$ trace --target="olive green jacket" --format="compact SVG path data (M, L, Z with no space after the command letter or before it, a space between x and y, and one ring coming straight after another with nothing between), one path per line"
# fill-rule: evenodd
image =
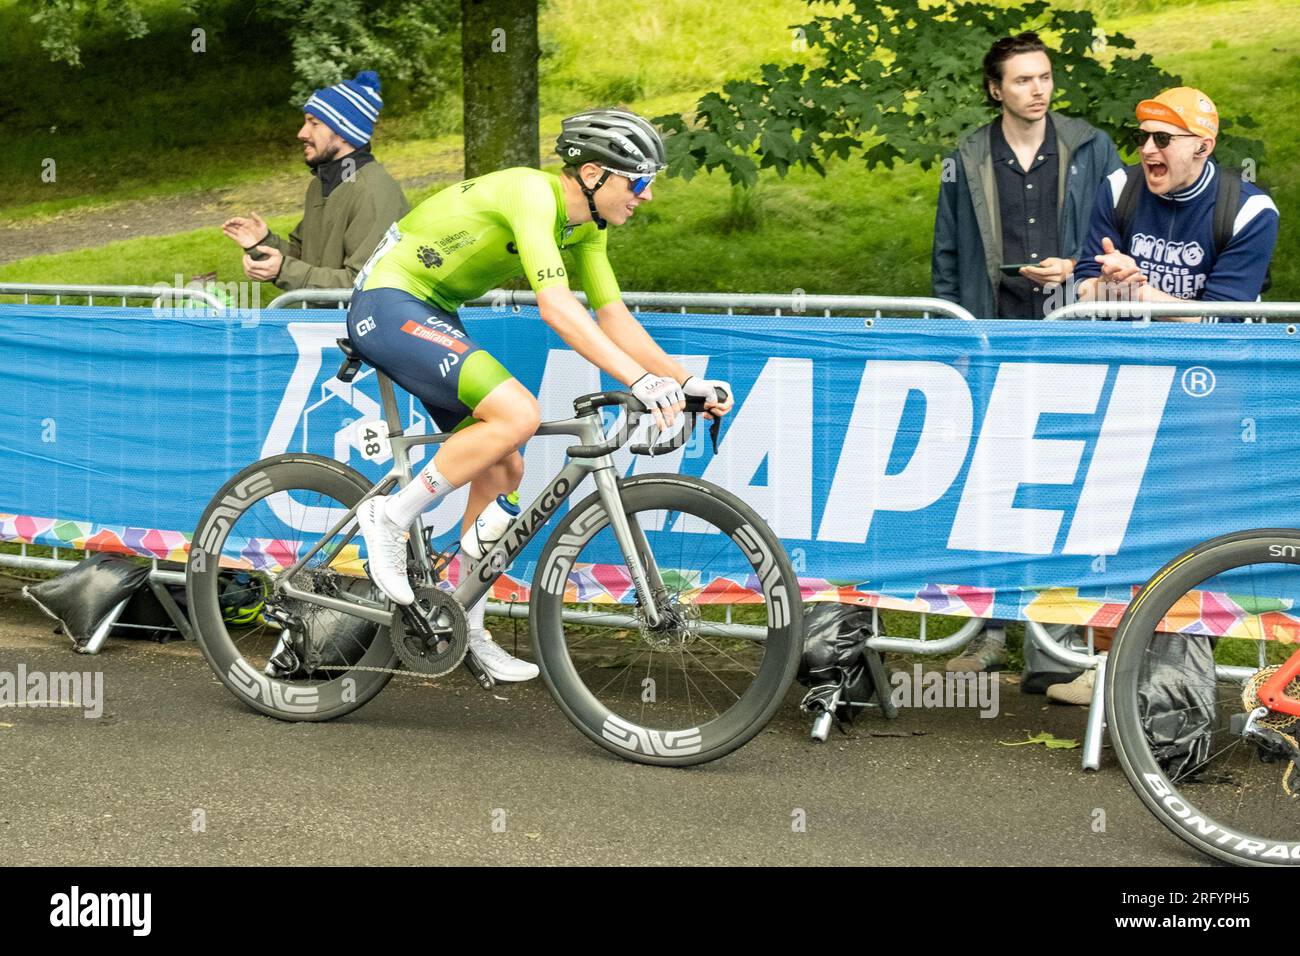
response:
M410 207L399 185L378 161L372 161L359 166L352 181L342 181L324 198L321 179L314 175L307 190L303 217L286 240L271 233L261 243L275 248L284 255L283 265L273 284L283 290L335 288L349 288L389 227L408 212Z

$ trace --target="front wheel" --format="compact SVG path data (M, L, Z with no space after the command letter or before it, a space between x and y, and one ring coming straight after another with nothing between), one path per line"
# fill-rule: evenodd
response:
M652 627L637 602L630 573L598 493L575 506L550 537L540 559L531 597L530 621L542 676L564 713L589 739L622 758L643 763L684 767L717 759L744 745L764 727L782 703L796 673L803 646L802 604L797 579L780 541L757 514L737 497L711 483L685 476L650 475L619 482L622 503L655 594L661 623ZM585 609L593 602L605 604L598 614Z
M1119 625L1106 670L1106 705L1111 741L1122 768L1142 801L1168 829L1195 848L1219 860L1246 865L1300 865L1300 774L1296 761L1300 719L1261 705L1261 685L1295 654L1300 634L1300 532L1280 528L1234 533L1199 544L1161 569L1134 598ZM1300 679L1282 690L1283 707L1300 702Z

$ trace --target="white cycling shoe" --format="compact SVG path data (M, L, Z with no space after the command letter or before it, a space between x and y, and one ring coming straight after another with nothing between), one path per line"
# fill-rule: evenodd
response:
M401 605L411 605L415 599L407 577L407 548L408 534L377 510L383 505L384 497L375 497L364 502L357 511L357 523L365 542L368 558L368 572L373 582L394 602Z
M539 674L539 668L532 663L513 657L492 639L489 631L484 630L481 637L472 635L469 642L469 652L473 654L476 660L493 679L499 682L520 682L536 678Z

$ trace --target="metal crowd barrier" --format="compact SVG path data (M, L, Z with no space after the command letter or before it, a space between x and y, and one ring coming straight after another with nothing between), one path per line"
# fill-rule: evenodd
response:
M118 298L120 306L127 306L127 299L147 299L151 301L164 297L172 299L186 299L201 302L219 312L225 311L226 305L212 294L200 289L134 285L78 285L0 282L0 295L21 295L23 304L30 304L30 296L54 296L56 305L65 304L62 297L87 298L86 305L95 305L95 297L106 298Z
M1300 303L1288 302L1206 302L1190 301L1186 304L1171 302L1134 302L1107 301L1103 302L1074 302L1044 316L1046 321L1076 319L1131 319L1143 324L1151 319L1190 316L1220 316L1244 318L1248 321L1256 319L1266 322L1270 318L1300 317ZM1295 333L1292 326L1287 332Z
M944 317L975 321L974 315L959 305L931 297L856 296L842 295L689 293L623 292L621 298L634 312L652 308L661 311L668 309L684 313L691 309L710 309L732 314L738 309L769 313L779 316L786 313L803 314L819 311L828 316L833 312L873 313L877 318L886 313L920 314L923 318ZM269 309L285 308L296 305L304 309L311 305L347 308L353 294L350 290L297 290L277 296L265 307ZM467 306L518 310L521 306L537 306L537 295L530 290L496 289L466 303ZM585 305L587 301L584 293L576 292L577 299Z

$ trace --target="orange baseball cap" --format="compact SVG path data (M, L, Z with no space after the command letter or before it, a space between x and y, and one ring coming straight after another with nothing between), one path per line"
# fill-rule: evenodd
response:
M1137 120L1152 120L1170 123L1186 129L1191 133L1206 137L1217 138L1219 127L1219 117L1216 107L1206 94L1197 89L1189 87L1176 87L1162 92L1154 98L1141 101L1136 108Z

